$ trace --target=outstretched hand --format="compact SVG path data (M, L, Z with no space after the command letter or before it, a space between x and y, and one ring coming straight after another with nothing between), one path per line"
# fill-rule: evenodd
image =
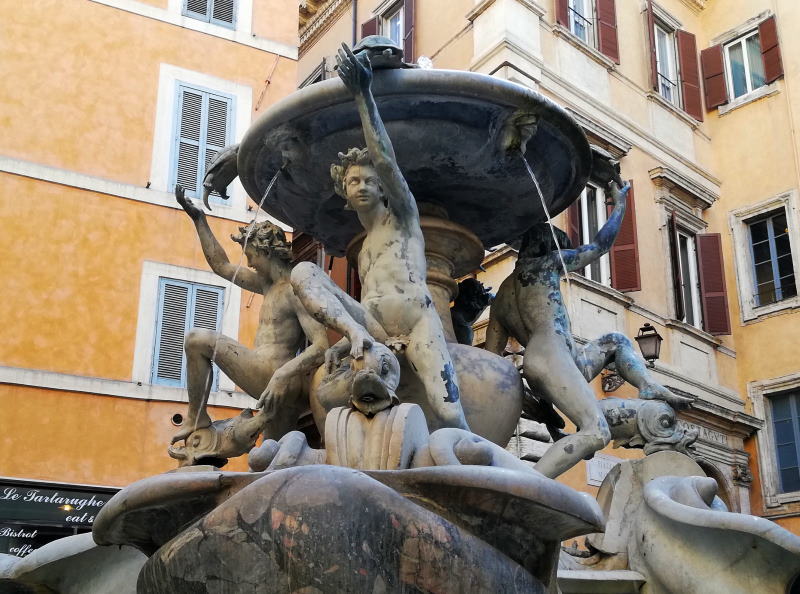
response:
M611 181L609 185L611 192L612 200L614 205L618 204L627 197L628 191L629 193L631 187L630 183L626 182L621 188L616 181Z
M343 43L336 57L338 66L338 73L347 88L355 95L363 94L369 90L373 77L372 68L368 57L365 52L358 57L356 57L347 45Z
M186 213L194 220L196 220L204 216L204 212L193 204L190 199L186 198L184 188L180 185L175 185L175 196L177 201Z

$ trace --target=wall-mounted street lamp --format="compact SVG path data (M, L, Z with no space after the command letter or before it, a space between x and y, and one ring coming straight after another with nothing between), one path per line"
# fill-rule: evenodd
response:
M646 360L649 367L654 367L654 361L659 359L661 344L663 339L651 324L645 323L640 329L638 334L635 338L638 344L643 357Z

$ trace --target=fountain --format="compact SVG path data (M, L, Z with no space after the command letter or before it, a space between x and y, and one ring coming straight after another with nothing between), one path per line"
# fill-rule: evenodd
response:
M133 483L115 496L96 518L92 544L85 535L55 541L19 563L0 558L0 582L72 593L127 592L601 592L785 592L800 570L800 538L758 519L722 510L712 483L691 457L692 436L678 426L668 391L650 381L624 337L614 336L608 355L640 390L640 399L615 399L583 406L604 439L645 449L645 459L620 465L607 477L597 501L554 480L505 451L522 409L556 424L548 393L532 394L514 365L497 353L456 342L449 305L459 289L455 279L476 270L487 247L514 240L566 208L580 193L594 167L617 179L610 165L593 156L584 135L565 111L537 93L509 82L474 73L417 69L402 62L399 49L379 38L369 38L358 47L360 57L341 52L342 78L305 87L266 111L251 127L237 150L227 151L249 195L271 216L319 240L330 254L346 255L365 281L364 305L346 296L316 266L300 262L280 281L307 335L320 325L341 331L347 339L327 352L285 362L297 381L292 396L304 395L323 440L315 448L300 431L267 432L262 445L251 450L254 439L287 404L273 379L249 393L263 404L263 411L194 427L181 450L182 468ZM567 250L552 225L535 256L526 253L511 279L520 292L536 284L526 276L543 249L551 260L552 301L560 303L559 280L582 250ZM225 472L219 468L229 456L249 452L250 472ZM332 184L330 168L349 147L362 146L366 137L371 162L361 163L359 153L347 153ZM501 288L494 322L509 325L508 289ZM562 541L587 534L586 552L562 551ZM559 363L545 373L575 373L573 358L556 356ZM717 587L703 572L735 570ZM429 361L442 361L441 375L425 374ZM528 385L538 387L535 366L525 366ZM624 216L625 191L617 186L618 217ZM571 465L572 445L564 447L560 468ZM272 245L265 245L262 257L270 261ZM535 341L525 357L535 357Z

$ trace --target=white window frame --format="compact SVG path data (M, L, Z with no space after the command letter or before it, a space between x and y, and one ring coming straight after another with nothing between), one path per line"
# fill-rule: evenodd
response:
M748 391L752 402L755 416L764 421L764 427L756 435L759 467L763 499L767 508L778 508L783 505L800 501L800 491L781 493L780 478L777 471L777 454L773 429L770 395L777 395L781 393L800 389L800 373L794 373L781 377L748 383Z
M231 142L239 142L251 124L253 93L252 87L239 84L206 74L162 63L159 72L159 82L150 177L151 188L171 194L175 188L170 187L172 180L172 156L175 144L174 135L178 119L177 88L182 84L217 92L234 98L235 107L232 119ZM213 203L213 212L218 216L237 219L252 218L252 214L247 211L248 201L247 195L237 177L228 189L229 199Z
M696 242L696 234L679 226L677 232L677 239L678 264L681 274L681 279L685 286L688 281L691 297L692 311L694 315L694 321L690 323L686 314L686 304L684 299L684 317L681 321L703 331L703 323L702 306L699 282L699 269L697 257ZM681 251L681 237L686 238L688 270L684 270ZM684 290L681 286L681 297L684 298Z
M390 22L393 17L397 16L399 20L399 40L395 40L398 45L402 47L403 46L405 33L404 26L404 6L402 2L392 5L386 10L380 14L380 35L390 38Z
M791 190L755 204L731 212L729 222L732 233L741 322L745 324L757 322L768 316L800 307L800 295L762 306L756 306L753 289L755 285L754 268L750 244L749 221L758 217L783 208L786 214L792 258L796 282L800 277L800 217L798 213L798 190Z
M597 31L596 4L596 0L568 0L569 30L575 37L587 45L593 48L598 48ZM576 32L576 25L581 17L585 23L586 33L585 38ZM580 8L576 8L579 4Z
M765 83L758 87L752 88L750 65L747 52L746 40L756 35L759 35L759 29L754 29L729 42L724 44L723 49L726 83L729 101L739 100L768 85ZM734 92L732 72L730 60L730 48L736 45L741 45L744 62L745 74L747 91L741 95L735 96Z
M584 244L591 242L595 236L589 230L588 206L589 206L588 186L581 193L579 198L580 204L581 243ZM599 275L600 279L593 278L591 272L591 264L586 266L582 273L584 277L607 287L611 287L610 255L607 253L601 256L598 261L600 270ZM598 227L598 231L607 222L607 210L605 193L603 189L593 184L589 184L595 191L595 205Z
M157 262L145 261L142 267L133 368L132 373L132 381L150 385L152 371L159 299L159 278L169 278L194 283L220 287L224 288L222 320L220 328L221 333L238 341L241 295L241 289L237 286L233 285L210 271L194 269ZM234 391L235 385L225 374L220 372L218 390L230 392ZM180 390L185 392L186 388L169 388L158 386L164 389Z
M654 31L656 54L658 89L659 95L666 101L679 108L682 108L682 103L679 66L676 36L676 30L659 19L655 19ZM662 77L672 83L674 83L673 94L672 98L666 97L662 89ZM667 50L667 56L663 56L660 48L658 35L660 30L667 38L668 49ZM662 73L662 66L666 66L667 74Z

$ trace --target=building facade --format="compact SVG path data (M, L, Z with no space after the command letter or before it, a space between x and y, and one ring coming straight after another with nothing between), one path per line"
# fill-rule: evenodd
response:
M680 414L682 425L698 430L697 450L702 467L720 483L720 495L732 510L765 516L800 533L800 418L800 361L793 348L800 326L795 280L800 262L797 209L800 163L794 122L800 115L794 86L800 83L793 27L800 22L800 6L791 0L502 0L311 0L301 3L298 81L301 86L335 76L335 53L342 41L351 44L375 32L391 38L404 48L406 59L444 69L465 69L507 79L532 88L568 109L594 145L611 154L620 164L622 177L632 183L632 197L623 228L612 252L563 285L577 341L586 341L613 330L634 337L645 324L651 324L665 340L652 373L674 392L696 398L695 407ZM578 202L553 220L576 242L587 242L604 222L607 210L602 188L591 180ZM607 448L590 462L578 465L559 480L591 493L617 459L641 456L637 451ZM489 253L477 278L495 289L513 269L516 253L510 246L498 246ZM524 420L509 449L534 462L547 446L542 428ZM615 389L614 375L594 381L597 396L636 396L629 385ZM484 341L486 316L476 326L476 344Z
M297 87L297 4L287 0L46 0L20 3L3 2L1 119L0 160L4 300L0 357L0 552L23 555L54 537L88 529L97 510L120 486L176 467L165 451L185 414L186 391L182 333L191 326L218 329L245 344L253 344L260 300L210 272L190 221L174 200L173 186L180 182L196 200L207 164L222 147L238 140L256 115ZM228 201L212 196L209 223L234 263L240 261L241 248L227 238L254 217L254 210L240 186L234 186ZM213 418L227 417L254 403L223 376L217 378L210 399ZM247 461L234 461L231 468L245 470Z

